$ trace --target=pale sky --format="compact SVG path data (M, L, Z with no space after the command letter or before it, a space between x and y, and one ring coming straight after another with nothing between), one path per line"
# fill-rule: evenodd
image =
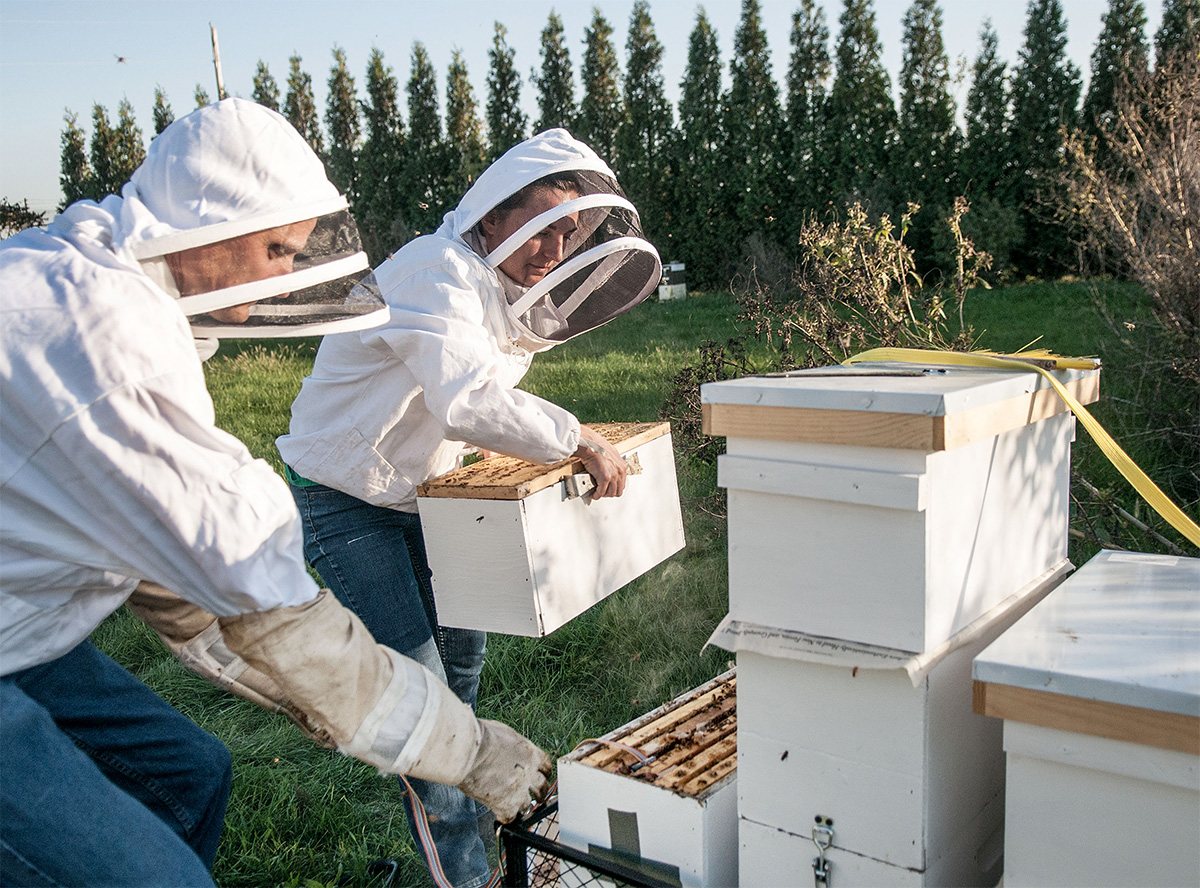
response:
M613 28L613 41L624 70L626 37L633 0L507 0L493 3L480 0L208 0L0 0L0 197L17 202L27 198L32 209L52 211L61 198L58 182L63 112L71 109L89 135L92 104L104 104L113 120L122 97L132 102L145 137L153 133L152 108L155 85L163 87L177 117L192 109L197 82L216 98L209 23L217 28L225 86L228 94L250 96L256 63L263 59L285 93L289 56L300 54L323 117L333 46L344 48L361 99L365 97L365 69L372 46L380 49L402 88L410 75L412 43L424 42L437 73L443 104L446 72L455 48L463 52L482 117L494 21L505 24L523 83L522 100L531 121L537 117L536 92L530 81L530 70L540 67L540 34L552 9L561 15L578 86L585 30L597 5ZM687 60L687 42L702 4L717 33L726 76L741 7L739 0L650 0L650 12L664 52L663 68L668 98L675 105ZM998 34L1000 54L1012 65L1023 42L1027 0L942 0L944 36L953 71L961 58L964 75L978 52L980 27L989 16ZM1090 60L1109 0L1061 0L1068 29L1068 54L1088 80ZM774 76L782 86L788 65L791 19L799 0L762 0L763 20L770 43ZM894 94L902 58L902 18L911 0L875 0L876 19ZM837 36L842 0L821 0L833 45ZM1146 0L1149 39L1161 21L1162 0ZM961 108L969 83L964 79L957 94Z

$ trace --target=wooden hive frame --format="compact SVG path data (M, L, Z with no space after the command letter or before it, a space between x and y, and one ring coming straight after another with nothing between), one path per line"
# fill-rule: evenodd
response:
M576 752L579 763L656 786L683 796L700 797L737 770L736 676L730 671L699 688L693 694L667 704L600 740L584 741L595 748Z

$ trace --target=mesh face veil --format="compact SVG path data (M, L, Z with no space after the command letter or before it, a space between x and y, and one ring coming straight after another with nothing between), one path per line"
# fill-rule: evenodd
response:
M293 257L292 271L181 298L179 302L197 337L226 338L269 338L321 335L371 327L386 319L387 311L360 242L357 228L347 209L317 217L312 233ZM220 310L249 304L243 313L231 318L234 313Z
M517 286L509 287L510 321L521 331L525 346L534 351L543 350L606 323L636 306L653 291L661 276L661 261L654 247L644 239L636 209L624 196L614 179L595 170L574 170L568 176L556 175L550 188L564 198L562 202L533 217L488 253L487 262L495 269L534 236L570 216L575 222L574 230L564 238L561 261L526 291ZM547 187L536 182L529 188Z
M387 319L387 310L372 279L347 202L328 179L321 161L284 117L252 102L235 98L208 105L175 121L151 142L145 159L122 190L121 229L113 244L139 262L144 272L177 299L199 339L306 336L373 327Z

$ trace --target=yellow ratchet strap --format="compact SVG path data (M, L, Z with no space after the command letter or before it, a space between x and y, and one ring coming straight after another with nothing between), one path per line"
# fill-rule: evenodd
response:
M897 362L940 365L996 368L1021 371L1035 370L1045 378L1070 408L1109 460L1155 511L1194 545L1200 547L1200 526L1178 507L1133 461L1090 413L1049 371L1053 369L1095 369L1100 365L1097 359L1060 357L1043 350L1026 352L1016 355L1004 355L988 352L969 353L899 348L876 348L852 356L843 363L874 362Z

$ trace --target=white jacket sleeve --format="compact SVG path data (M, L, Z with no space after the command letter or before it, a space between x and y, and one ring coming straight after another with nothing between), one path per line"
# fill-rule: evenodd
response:
M158 582L218 616L300 604L315 597L318 589L304 567L299 520L285 483L264 461L253 458L240 441L212 425L212 406L194 355L187 355L193 367L121 385L59 425L24 471L32 473L32 484L17 484L40 494L21 508L41 509L58 546L73 549L97 568Z
M529 364L504 355L486 324L484 305L488 284L477 279L478 272L461 259L413 271L397 282L381 281L392 314L388 325L362 335L366 345L385 348L403 361L421 387L426 409L441 425L446 437L538 463L552 463L569 457L578 446L579 422L570 412L550 402L514 388Z

